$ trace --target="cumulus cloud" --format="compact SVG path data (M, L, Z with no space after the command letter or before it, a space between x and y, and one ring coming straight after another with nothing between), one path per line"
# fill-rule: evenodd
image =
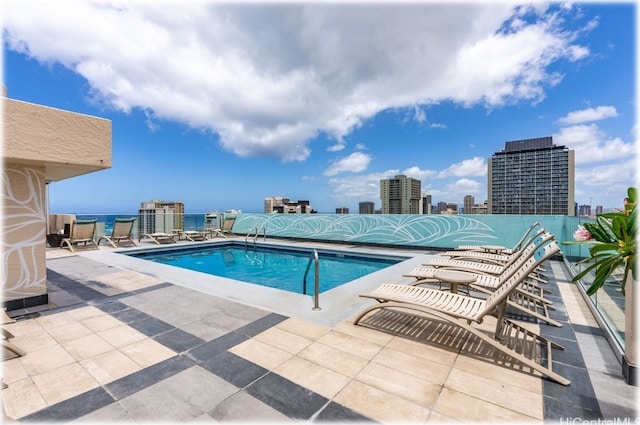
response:
M86 1L9 0L3 3L5 46L44 63L59 63L86 78L93 99L122 112L138 109L146 112L150 121L169 120L218 134L222 147L242 157L275 157L285 161L304 161L311 153L309 141L323 132L338 142L328 149L335 151L343 148L342 138L382 111L392 108L408 108L445 100L468 105L482 103L490 108L521 101L537 102L544 97L545 88L557 84L563 77L551 70L555 61L583 59L590 51L575 42L579 29L574 32L562 28L566 21L558 13L569 13L570 9L548 9L544 6L516 7L508 2L373 4L296 3L246 4L138 0ZM419 122L423 117L417 108L415 117Z
M564 145L575 151L575 158L576 164L588 164L635 156L636 150L636 146L632 143L626 142L619 138L610 138L595 124L581 124L565 127L560 129L559 133L553 135L554 144L559 145Z
M558 123L562 125L570 124L577 124L601 120L618 116L616 108L612 106L599 106L595 108L589 108L577 111L573 111L569 113L564 117L558 119Z
M353 173L361 172L367 169L369 164L372 160L372 156L361 152L355 152L348 156L335 161L323 174L326 176L334 176L343 172L355 172Z
M442 178L452 176L456 176L460 177L465 176L486 176L487 172L487 168L486 159L482 157L473 157L473 158L464 160L458 163L453 164L446 169L438 173L437 177Z
M352 202L369 201L380 202L380 180L387 179L399 174L399 170L387 170L382 172L340 177L334 177L329 180L329 184L332 189L333 199L340 202Z

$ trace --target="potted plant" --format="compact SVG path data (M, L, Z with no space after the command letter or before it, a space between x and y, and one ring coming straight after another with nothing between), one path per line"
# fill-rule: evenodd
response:
M603 286L612 273L618 269L623 268L622 293L625 294L625 285L628 277L632 276L634 281L637 281L637 272L635 252L636 242L636 217L637 188L631 186L627 192L627 197L624 201L624 209L596 215L596 222L586 222L578 227L574 235L574 241L564 243L569 244L590 244L589 257L576 264L590 264L573 278L574 282L579 280L591 272L595 272L595 278L587 291L587 295L592 295Z

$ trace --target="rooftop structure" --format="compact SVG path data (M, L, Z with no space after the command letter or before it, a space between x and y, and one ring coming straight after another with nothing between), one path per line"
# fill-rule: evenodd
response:
M421 190L421 184L420 180L402 175L397 175L393 178L380 180L380 196L382 203L382 214L419 214L420 210Z
M519 140L506 142L503 150L494 154L488 161L488 206L491 214L508 214L575 215L574 202L574 171L575 167L574 152L566 147L553 145L552 137Z

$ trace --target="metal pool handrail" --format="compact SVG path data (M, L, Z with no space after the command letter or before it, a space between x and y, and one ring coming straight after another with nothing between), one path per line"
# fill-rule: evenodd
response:
M307 278L310 267L312 262L316 263L315 264L315 282L314 289L315 287L314 300L314 305L313 310L322 310L319 306L319 258L317 250L313 248L313 250L306 268L303 281L303 294L306 295L307 293L306 289L307 285Z

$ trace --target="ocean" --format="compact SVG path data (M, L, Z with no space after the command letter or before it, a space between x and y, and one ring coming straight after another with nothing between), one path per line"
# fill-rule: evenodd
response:
M78 215L75 217L79 220L84 219L96 219L100 222L105 223L105 234L110 234L113 228L113 225L116 218L127 218L138 217L138 214L118 214L114 215L110 214L94 214L92 215ZM205 215L204 213L200 213L196 214L184 214L184 230L200 230L204 229Z

